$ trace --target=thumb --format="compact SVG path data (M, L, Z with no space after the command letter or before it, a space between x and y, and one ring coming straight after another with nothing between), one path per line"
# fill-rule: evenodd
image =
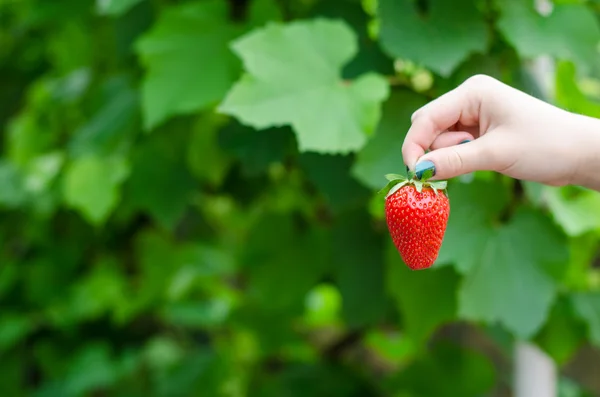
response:
M490 153L490 151L485 149L485 143L483 137L470 142L458 145L441 148L430 152L422 156L417 162L415 166L415 173L417 178L421 178L425 174L429 173L433 174L432 180L443 180L480 170L489 170L493 169L493 157Z

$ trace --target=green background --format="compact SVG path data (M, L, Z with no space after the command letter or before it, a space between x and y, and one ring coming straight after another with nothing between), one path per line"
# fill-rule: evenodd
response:
M474 75L482 72L566 109L600 117L600 1L555 0L551 14L543 16L533 9L533 1L352 0L0 0L0 389L5 396L64 397L78 396L437 397L511 396L514 346L521 341L533 342L551 356L558 366L560 397L599 395L600 331L600 195L577 187L552 188L482 172L450 181L451 219L438 262L430 271L410 272L390 243L378 190L385 184L384 174L405 171L400 150L413 111ZM543 55L553 67L542 73L534 61Z

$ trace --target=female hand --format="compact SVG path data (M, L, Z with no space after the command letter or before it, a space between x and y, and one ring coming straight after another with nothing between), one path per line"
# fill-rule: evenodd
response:
M412 115L412 125L408 132L403 145L403 155L406 165L420 178L426 170L432 170L435 176L431 179L446 179L478 170L492 170L517 179L533 181L556 186L570 184L576 184L600 190L600 120L571 113L537 99L487 76L478 75L470 78L458 87L419 109ZM433 151L425 154L429 148Z

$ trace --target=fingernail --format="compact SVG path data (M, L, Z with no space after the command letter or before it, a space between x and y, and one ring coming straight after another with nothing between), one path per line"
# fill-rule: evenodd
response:
M423 179L423 177L429 178L434 177L436 172L434 163L432 161L426 160L420 162L416 164L415 171L415 175L417 179Z
M468 139L462 141L458 144L464 144L472 141Z

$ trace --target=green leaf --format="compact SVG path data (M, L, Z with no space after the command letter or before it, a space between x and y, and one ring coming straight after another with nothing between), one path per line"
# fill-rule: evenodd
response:
M102 94L97 96L101 105L88 119L86 123L76 130L69 144L69 151L74 156L90 154L108 155L112 153L123 151L131 146L138 123L138 108L139 104L138 93L131 86L131 82L121 75L107 81L102 88Z
M149 380L157 397L183 397L187 396L195 390L202 390L202 393L212 396L220 396L225 387L225 376L228 370L223 359L213 352L207 349L188 349L186 357L174 366L165 371L159 372Z
M334 271L338 287L342 295L342 313L348 325L352 327L359 327L378 323L387 310L387 297L385 291L384 243L380 234L375 233L371 225L369 217L362 210L344 213L334 227L332 246Z
M38 397L37 394L28 393L23 390L22 377L23 372L27 366L26 361L27 361L22 352L23 351L16 350L7 353L3 353L3 358L0 362L0 373L2 373L2 389L4 394L17 397L25 397L27 396ZM57 393L50 397L57 397L61 394Z
M83 395L88 394L94 390L111 386L116 382L118 375L118 368L115 364L111 355L109 344L99 343L90 343L76 353L69 362L69 369L65 383L65 388L68 395Z
M123 14L127 12L131 8L144 0L96 0L96 8L98 13L102 15L107 15L118 16Z
M329 240L328 235L321 230L309 230L303 233L295 230L294 226L290 217L279 215L268 215L263 218L253 227L250 238L247 244L246 267L249 273L250 297L255 297L262 309L274 312L299 312L302 308L305 297L309 290L316 285L329 268L328 261L329 254L328 245Z
M0 352L4 352L6 351L25 338L34 328L34 323L31 317L26 315L14 313L3 313L0 316Z
M452 263L460 273L467 273L480 262L482 248L493 235L492 223L500 212L508 205L509 195L505 186L497 183L490 183L475 181L469 184L453 184L448 188L451 195L451 209L447 228L435 267Z
M145 127L150 130L171 116L181 114L188 114L215 104L222 98L235 79L239 71L239 65L227 47L228 42L240 33L239 28L229 23L227 3L219 0L211 0L184 4L164 11L160 15L160 19L150 32L140 39L137 44L137 51L147 71L142 88L142 105Z
M214 186L220 185L224 177L230 166L231 160L227 154L223 152L219 146L218 135L220 123L209 116L205 116L198 119L193 128L187 150L187 158L190 169L196 177L209 183Z
M584 4L554 4L551 15L541 16L534 8L534 3L517 0L504 0L497 3L500 9L501 15L497 23L499 29L509 42L513 44L521 56L527 58L533 58L543 55L550 55L561 60L570 60L576 62L587 70L598 65L598 44L600 40L600 28L593 12Z
M165 336L155 336L146 343L143 354L149 367L153 369L159 369L171 367L171 366L180 362L185 355L185 352L182 346L173 338Z
M115 318L117 322L122 323L128 321L140 312L155 307L161 302L167 293L167 288L172 277L182 265L177 248L169 238L156 232L148 231L137 235L135 240L136 268L137 276L134 284L126 291L130 293L119 307L115 308Z
M385 79L373 73L365 74L350 83L340 79L341 68L356 54L357 48L356 38L351 29L342 22L320 19L310 21L294 22L286 25L270 24L263 28L254 31L233 42L233 49L243 60L247 72L229 92L219 108L221 112L234 116L244 123L259 129L290 124L296 133L300 150L324 153L345 153L359 149L367 142L367 136L372 133L380 117L380 102L387 97L389 89Z
M422 357L410 366L399 373L394 381L395 389L410 392L409 396L464 397L476 397L485 395L492 390L496 380L496 375L494 365L486 356L481 353L446 342L439 342L434 345L431 354Z
M501 54L489 54L475 53L470 56L453 71L452 75L445 79L436 80L436 88L441 92L446 92L455 88L469 78L477 74L484 74L503 81L508 84L512 83L511 77L508 73L519 67L519 60L516 54L507 51Z
M147 140L138 144L132 158L131 175L124 189L127 205L135 209L146 211L164 227L171 228L179 221L186 209L195 186L195 182L185 162L186 158L181 155L187 142L188 136L187 131L183 129L171 129L168 134L154 134Z
M260 26L271 21L281 21L283 18L282 12L280 8L280 4L275 0L252 0L248 8L248 21L251 26Z
M96 319L105 314L113 314L113 312L119 312L123 301L127 300L125 292L127 288L126 281L118 266L120 265L115 259L104 259L95 264L94 268L85 276L79 279L79 282L72 287L69 303L69 308L70 314L79 321L84 320Z
M416 353L419 353L412 339L402 333L392 330L392 331L375 329L369 332L364 339L366 347L373 350L380 358L391 363L402 365L413 359Z
M258 385L256 396L265 397L335 397L374 396L378 395L377 386L372 385L363 376L358 376L348 368L344 366L330 364L326 362L318 362L314 363L299 363L290 365L281 371L273 371L264 377Z
M313 288L307 295L305 301L305 311L304 320L309 326L318 327L337 324L339 322L342 303L342 297L338 289L333 285L323 283Z
M416 272L409 269L403 262L396 248L390 243L387 250L387 289L396 302L402 317L403 328L411 339L418 343L426 342L431 335L438 327L455 319L457 312L457 302L456 291L459 284L459 278L455 271L449 268L431 269L426 272Z
M471 0L448 1L444 0L432 0L427 2L428 8L422 16L415 3L409 0L379 0L378 17L381 25L380 40L383 48L393 57L410 60L444 76L449 76L455 68L471 54L475 52L483 52L488 46L489 31L487 27L482 14Z
M0 207L14 208L26 202L27 196L24 185L23 177L19 171L12 164L0 159Z
M557 62L555 84L555 95L557 104L563 108L572 112L583 114L592 117L600 118L600 103L593 101L583 93L578 85L578 80L576 74L575 64L571 62L564 62Z
M465 277L459 293L460 317L491 322L499 321L518 337L529 338L544 324L557 291L556 276L559 268L563 268L568 259L568 253L565 241L549 221L537 212L523 210L516 213L510 224L492 233L483 246L473 252L480 262Z
M566 189L553 188L546 187L544 196L547 204L554 217L555 221L561 226L569 236L578 236L584 233L600 229L600 193L589 190L585 190L578 192L575 196L566 194Z
M592 343L600 348L600 293L594 292L588 292L586 293L577 293L573 295L571 299L576 315L586 324L589 337Z
M570 360L585 340L585 333L581 323L575 317L570 301L561 296L553 307L547 322L535 339L536 343L543 349L559 364L565 364Z
M407 131L410 126L410 116L416 110L427 103L426 98L407 90L393 91L383 107L382 118L374 135L358 154L351 171L353 176L366 186L373 189L380 189L382 185L382 176L391 172L402 173L405 167L402 155L402 145Z
M61 74L75 71L81 68L88 67L92 61L93 56L92 37L88 32L89 27L81 20L75 19L65 20L60 29L56 29L45 39L49 41L48 50L51 61L55 66L57 72Z
M462 318L492 323L499 322L518 337L525 338L530 337L543 325L557 292L557 281L564 273L568 259L568 249L564 237L548 219L538 212L526 209L519 209L507 224L499 226L498 213L505 207L507 200L506 187L496 183L475 181L467 185L455 184L450 188L452 207L448 228L438 262L451 263L465 276L459 290L459 314Z
M594 282L593 273L590 272L592 266L593 266L598 253L598 237L596 233L589 233L576 237L572 237L569 242L570 255L570 259L567 265L566 273L563 282L563 284L572 290L579 291L588 289Z
M241 125L237 121L233 120L233 122L225 126L219 133L219 144L222 149L236 157L242 163L244 174L248 176L257 176L258 174L266 172L270 165L277 162L283 162L287 155L292 153L295 148L295 144L293 132L288 128L273 128L259 131L249 127Z
M124 158L103 158L95 156L87 156L76 159L66 167L63 191L65 203L71 207L78 210L90 223L98 225L105 221L116 206L120 198L120 186L129 174L128 164Z
M51 152L32 159L24 169L24 187L29 194L34 195L41 195L48 192L51 188L52 184L59 174L65 161L65 157L62 152Z
M216 298L215 299L207 300L200 302L184 302L171 304L167 306L161 311L160 316L164 322L177 326L192 328L207 328L222 325L227 318L231 310L231 304L225 300Z
M349 25L356 34L358 39L358 53L351 61L344 66L342 73L342 78L352 79L364 73L371 72L375 72L384 75L392 75L394 71L393 61L383 52L378 44L374 41L376 38L369 34L369 30L373 22L371 16L367 14L362 6L360 1L352 0L329 0L316 2L310 9L309 16L312 18L324 18L336 20L342 20Z
M339 213L347 209L362 206L369 196L369 191L352 178L349 172L352 162L351 156L333 155L322 155L314 153L303 153L300 157L299 161L302 168L306 173L308 178L326 198L332 212Z
M2 299L11 289L16 282L20 274L18 264L9 262L8 263L3 260L3 264L0 267L0 299Z

